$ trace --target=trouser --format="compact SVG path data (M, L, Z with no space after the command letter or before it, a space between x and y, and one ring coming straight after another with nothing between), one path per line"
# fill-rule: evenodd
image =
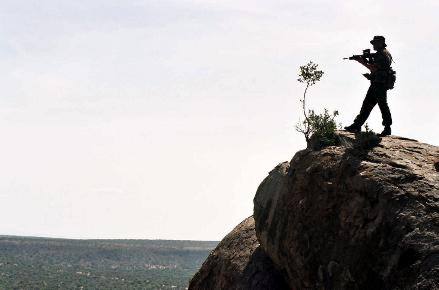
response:
M354 124L361 126L365 123L375 105L378 104L381 112L383 121L381 122L385 126L390 126L392 123L392 119L389 107L387 101L387 91L386 84L382 83L378 83L372 82L368 90L365 98L362 105L360 112L354 120Z

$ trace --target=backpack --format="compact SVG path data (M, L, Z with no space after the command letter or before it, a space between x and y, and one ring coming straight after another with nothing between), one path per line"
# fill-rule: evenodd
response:
M391 68L390 68L388 73L387 82L387 89L393 89L394 87L394 86L396 79L396 72Z

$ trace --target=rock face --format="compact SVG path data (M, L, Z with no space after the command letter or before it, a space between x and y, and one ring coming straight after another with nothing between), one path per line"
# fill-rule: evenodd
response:
M262 249L257 240L254 227L254 220L252 216L243 221L228 234L211 253L195 276L190 281L189 289L198 290L231 289L274 290L288 289L288 288L281 275L275 268L271 261Z
M259 186L254 201L254 215L257 237L263 249L284 276L291 289L439 289L439 175L435 168L435 161L439 156L439 148L408 139L396 137L384 137L377 146L370 148L358 143L361 138L348 133L340 132L341 146L326 147L319 151L305 150L298 152L291 161L278 165Z
M258 188L254 201L254 216L246 219L227 235L210 255L190 283L189 289L228 289L256 290L311 289L327 290L376 289L426 289L439 289L439 148L413 140L394 136L379 138L371 132L353 135L345 132L338 132L340 145L327 147L317 150L313 147L298 152L290 162L281 163L272 170Z

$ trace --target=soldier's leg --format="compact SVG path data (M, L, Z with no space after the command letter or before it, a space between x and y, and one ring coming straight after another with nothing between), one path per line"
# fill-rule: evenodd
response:
M356 117L354 121L354 124L358 126L362 126L365 122L369 116L372 110L377 103L377 100L375 94L375 87L372 83L368 90L365 98L362 105L360 112Z
M382 124L386 127L390 127L391 124L392 126L392 119L389 107L387 101L387 89L386 89L384 84L377 86L376 93L377 100L382 116L382 120L383 118Z

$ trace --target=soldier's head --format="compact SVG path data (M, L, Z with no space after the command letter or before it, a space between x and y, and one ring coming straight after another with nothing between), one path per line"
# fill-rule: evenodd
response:
M377 51L377 50L381 50L385 48L388 45L386 45L384 36L374 36L374 38L369 42L373 45L373 49Z

